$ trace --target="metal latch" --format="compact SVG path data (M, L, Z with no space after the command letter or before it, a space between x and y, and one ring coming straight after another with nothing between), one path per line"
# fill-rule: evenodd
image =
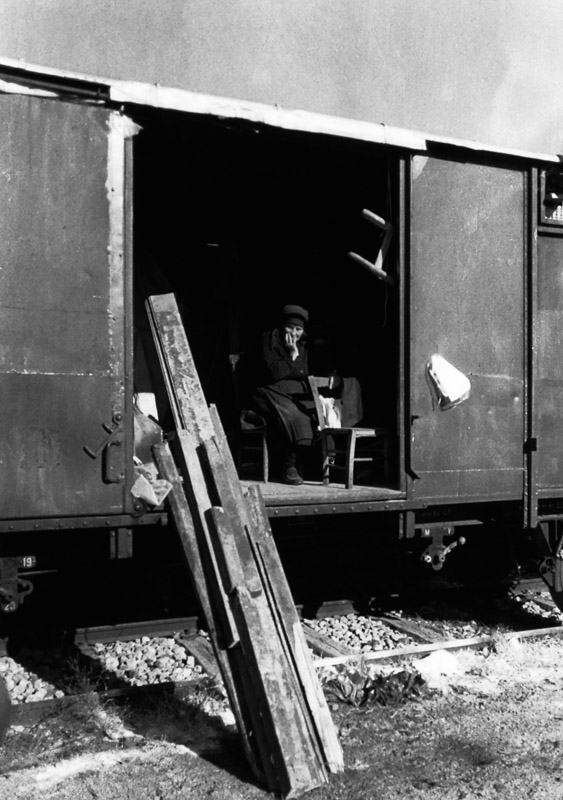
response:
M102 471L104 483L119 483L125 478L122 466L122 458L117 458L117 452L113 451L114 447L121 447L123 443L123 429L122 424L123 416L121 413L117 413L112 417L112 426L102 423L102 427L106 431L107 435L103 441L94 449L84 446L83 449L91 458L95 459L102 453Z
M447 556L453 549L459 545L464 545L466 542L466 538L461 536L456 540L447 545L443 543L443 536L452 536L455 531L454 526L439 526L430 528L423 528L422 532L422 536L426 538L432 537L432 542L424 552L421 557L422 561L431 566L435 570L441 570Z

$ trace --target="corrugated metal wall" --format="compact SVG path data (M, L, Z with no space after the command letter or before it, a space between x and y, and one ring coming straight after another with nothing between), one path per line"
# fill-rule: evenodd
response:
M280 105L481 141L491 145L555 153L563 151L563 57L561 47L563 4L556 0L377 0L285 0L165 0L1 0L0 54L39 64L106 77L160 83L200 92Z

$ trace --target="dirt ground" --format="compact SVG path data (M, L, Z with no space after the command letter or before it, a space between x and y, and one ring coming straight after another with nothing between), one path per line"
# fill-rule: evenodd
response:
M327 694L344 750L346 771L333 777L328 785L304 795L311 800L389 800L396 798L455 800L481 798L563 800L563 637L499 645L491 652L436 653L412 664L426 679L426 688L419 698L382 706L371 701L358 708ZM256 785L244 759L228 711L201 698L184 700L182 710L169 705L134 710L83 704L72 720L61 718L11 730L0 753L0 799L13 800L187 800L258 800L272 796Z

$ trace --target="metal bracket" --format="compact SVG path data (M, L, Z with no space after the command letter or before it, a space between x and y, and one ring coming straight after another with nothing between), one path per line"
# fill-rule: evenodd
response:
M388 283L393 284L393 279L388 273L384 271L383 267L391 241L393 233L393 225L369 210L363 208L362 216L378 228L384 232L383 240L374 264L363 257L354 252L349 252L348 257L366 268L373 274L380 279Z
M399 515L399 539L413 539L415 536L415 511L406 511Z
M102 427L108 435L104 439L95 449L90 448L84 444L83 449L92 459L96 459L112 442L122 430L122 414L115 414L112 420L112 425L109 427L106 423L102 423Z
M128 559L133 557L133 534L131 528L124 528L119 528L110 530L110 559Z
M426 549L421 556L421 560L425 563L431 566L434 570L438 570L442 569L447 556L453 549L459 545L464 545L466 541L465 537L460 537L446 546L443 541L444 536L452 536L455 532L455 527L451 525L447 526L427 527L422 529L421 534L423 538L428 538L432 537L432 542Z
M32 582L19 576L18 571L21 567L29 567L35 565L35 556L26 556L24 557L13 557L0 559L0 610L9 613L16 611L23 602L26 596L30 594L34 588Z
M123 429L122 424L123 416L120 412L113 415L111 427L103 422L102 427L106 431L107 435L103 441L94 449L84 446L83 449L92 459L96 459L102 453L102 467L103 481L106 483L119 483L125 478L121 464L121 459L113 459L111 450L115 447L121 447L123 443Z

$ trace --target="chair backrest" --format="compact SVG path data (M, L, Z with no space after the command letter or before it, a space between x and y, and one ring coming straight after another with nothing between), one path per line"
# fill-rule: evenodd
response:
M329 377L313 376L309 375L308 380L314 402L320 430L330 427L327 423L325 413L325 409L319 393L319 387L329 386Z
M336 378L337 399L333 397L334 393L327 393L330 397L321 396L319 388L332 386L330 377L309 376L308 380L319 421L319 429L332 428L349 428L357 425L363 419L363 407L360 386L356 378Z

